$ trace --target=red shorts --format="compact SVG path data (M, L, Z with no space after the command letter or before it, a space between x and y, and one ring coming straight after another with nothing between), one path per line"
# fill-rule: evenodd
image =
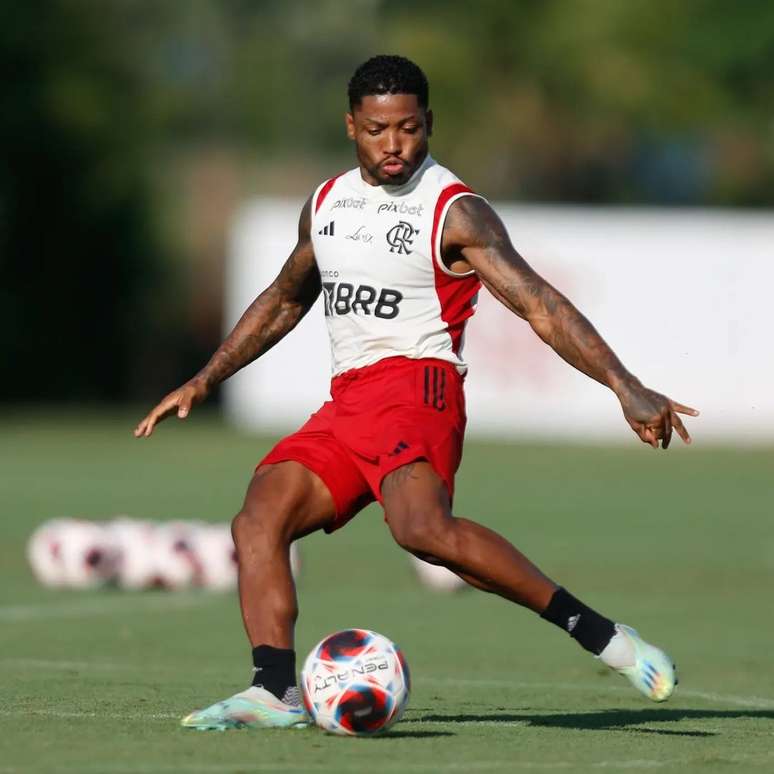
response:
M454 477L461 459L466 420L462 377L451 363L436 359L416 359L393 357L363 368L350 370L334 378L331 383L332 400L327 402L296 432L281 440L259 465L291 460L299 462L320 477L332 495L336 509L336 517L328 532L342 526L368 504L376 500L382 503L381 484L387 474L408 463L421 459L426 460L445 483L451 500L454 489Z

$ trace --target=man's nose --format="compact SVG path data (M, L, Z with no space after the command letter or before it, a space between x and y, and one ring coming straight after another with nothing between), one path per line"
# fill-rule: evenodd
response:
M400 136L399 132L395 131L393 132L387 132L385 135L385 139L384 152L390 155L400 155L401 150L402 148Z

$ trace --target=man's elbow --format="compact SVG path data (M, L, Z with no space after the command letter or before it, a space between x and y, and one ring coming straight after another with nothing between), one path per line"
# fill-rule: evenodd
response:
M553 339L554 331L554 327L552 319L544 314L536 311L526 313L525 318L537 335L544 341L550 344Z

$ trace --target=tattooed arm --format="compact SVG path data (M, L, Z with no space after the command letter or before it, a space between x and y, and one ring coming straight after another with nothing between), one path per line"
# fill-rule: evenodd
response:
M627 422L642 440L654 447L669 447L673 427L687 444L691 439L677 413L697 416L698 412L645 387L625 367L589 321L578 311L570 301L535 272L513 247L504 226L490 205L480 198L467 196L457 200L450 209L444 227L442 249L446 262L455 272L473 268L482 282L506 307L529 322L534 331L565 360L579 370L613 390L619 399Z
M314 303L321 291L321 282L311 242L311 197L302 208L298 230L298 242L274 282L259 295L247 309L235 327L213 355L207 365L189 381L168 395L139 423L134 432L135 437L147 437L152 433L155 425L173 413L182 419L188 415L192 406L203 401L214 387L269 350L294 328Z

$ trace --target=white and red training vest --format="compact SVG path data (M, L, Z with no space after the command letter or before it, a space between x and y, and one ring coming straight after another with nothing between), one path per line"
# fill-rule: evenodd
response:
M371 186L363 180L358 167L320 185L312 197L311 239L322 282L326 318L331 344L333 375L369 365L388 357L436 358L452 362L462 373L467 369L462 357L465 323L475 310L480 283L474 273L456 274L442 264L441 243L444 222L450 205L462 196L476 195L452 173L428 156L410 179L402 186Z

